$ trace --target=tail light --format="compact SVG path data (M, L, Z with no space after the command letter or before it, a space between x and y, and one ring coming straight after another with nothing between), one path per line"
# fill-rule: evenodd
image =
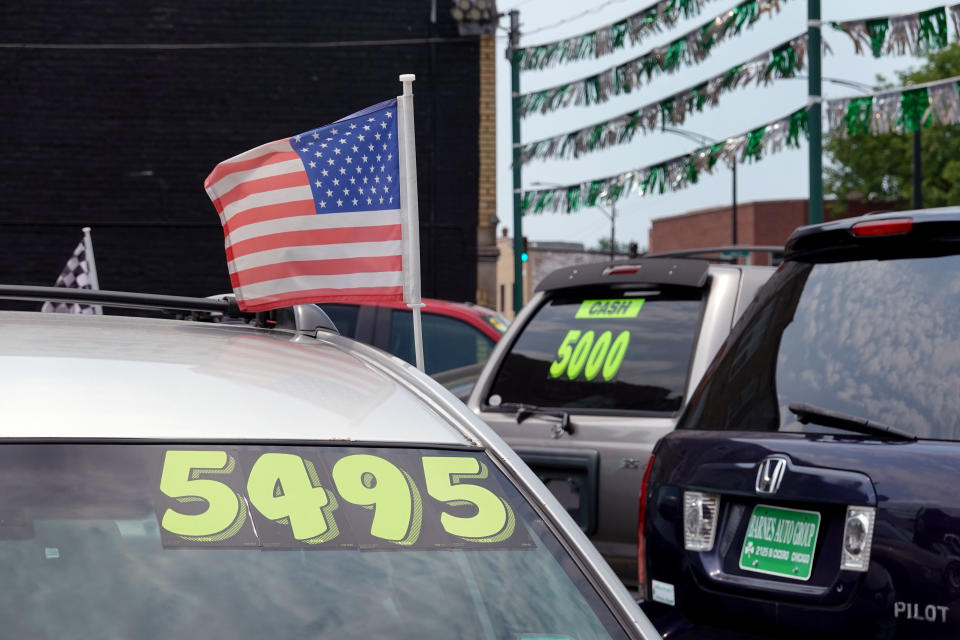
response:
M701 552L710 551L713 547L719 511L720 496L716 494L691 491L684 491L683 499L684 549Z
M637 273L640 268L640 265L620 265L609 267L604 271L604 275L633 275Z
M645 537L644 532L648 485L653 465L655 456L651 455L644 473L641 485L639 499L638 523L637 536L637 572L639 597L645 600L648 596L647 589L647 579L645 563Z
M844 529L841 565L841 569L865 572L868 570L875 517L875 509L871 507L862 507L848 506Z
M892 219L884 219L867 221L856 223L850 228L850 232L856 237L870 237L877 236L898 235L907 233L912 229L913 221L911 218L896 218Z

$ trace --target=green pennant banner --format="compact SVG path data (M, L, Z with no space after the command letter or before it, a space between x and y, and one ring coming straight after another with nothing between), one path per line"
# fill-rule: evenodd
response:
M668 125L681 126L689 114L702 112L707 105L716 106L719 102L721 95L750 84L767 84L778 79L795 77L802 70L807 48L807 35L801 35L773 49L708 80L660 101L652 103L610 119L569 132L521 145L519 159L521 164L536 160L576 158L588 153L631 142L638 132L646 133Z
M590 105L604 102L612 96L631 92L640 86L642 82L662 73L673 73L685 65L698 64L711 54L713 47L728 38L739 34L756 23L763 14L774 15L785 0L745 0L735 7L675 40L633 59L594 75L571 82L519 96L521 117L537 111L544 113L572 105Z
M649 194L678 190L697 182L702 174L713 172L721 160L726 167L738 162L761 160L766 154L775 153L785 148L796 148L800 146L800 137L807 138L807 109L803 108L792 113L786 117L679 157L616 175L585 182L581 184L524 192L521 198L522 213L527 214L550 212L573 213L585 207L593 206L601 199L606 202L615 201L632 193Z
M520 69L525 71L543 69L559 64L568 63L590 58L598 58L624 48L628 42L635 47L645 39L666 29L673 28L679 19L699 15L703 6L712 0L661 0L634 13L623 19L590 32L551 42L519 49Z
M958 39L960 39L960 5L940 7L921 12L831 23L834 29L845 32L853 41L856 53L863 54L868 51L875 57L886 55L921 55L946 48L948 44L947 12L950 13Z
M826 101L829 134L846 137L872 134L907 133L932 126L936 122L943 125L960 123L960 75L914 87L885 90L871 95L842 98Z

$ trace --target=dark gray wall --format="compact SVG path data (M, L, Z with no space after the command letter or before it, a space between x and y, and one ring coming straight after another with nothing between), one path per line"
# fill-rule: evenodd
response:
M0 255L0 282L52 285L87 224L92 227L101 288L202 296L229 290L219 219L201 184L217 162L265 142L317 127L400 93L399 73L416 72L415 96L424 296L471 301L475 295L478 162L478 41L459 37L446 0L437 0L437 23L431 23L431 0L362 0L350 3L315 0L272 0L259 2L174 0L151 3L128 0L13 1L0 7ZM97 48L104 44L319 43L366 40L431 39L441 40L393 45L208 49Z

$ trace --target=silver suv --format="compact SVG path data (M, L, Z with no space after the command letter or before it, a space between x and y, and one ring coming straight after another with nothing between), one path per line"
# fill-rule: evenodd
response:
M678 413L737 319L774 268L712 263L704 259L649 257L622 263L603 263L563 268L548 275L491 355L469 399L468 406L507 441L547 485L627 585L636 585L638 491L655 441L673 429Z

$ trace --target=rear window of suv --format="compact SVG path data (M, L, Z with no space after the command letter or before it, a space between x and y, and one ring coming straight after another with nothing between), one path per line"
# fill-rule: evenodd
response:
M959 440L960 432L960 256L855 261L824 264L789 262L775 274L754 302L756 308L735 331L722 358L715 363L681 420L680 428L848 433L813 424L801 424L788 405L802 403L884 424L927 439Z
M545 407L621 410L671 415L682 407L691 359L701 319L702 297L699 290L672 292L653 291L627 296L606 291L591 295L559 296L549 299L539 308L511 347L491 387L487 402L492 407L524 404Z

